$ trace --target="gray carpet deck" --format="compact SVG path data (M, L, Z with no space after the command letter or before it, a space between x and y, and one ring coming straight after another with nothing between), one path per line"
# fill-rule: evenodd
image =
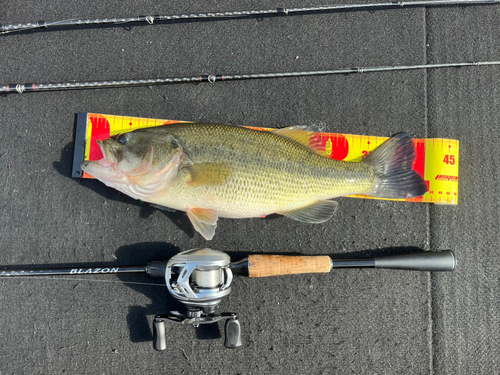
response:
M340 270L327 275L306 275L260 279L236 278L232 294L222 302L221 311L237 311L241 317L244 347L234 351L225 350L222 340L187 327L171 326L167 352L159 353L151 349L151 317L177 307L163 287L125 284L121 281L148 282L147 278L104 276L98 280L13 279L0 281L0 373L5 374L123 374L130 373L285 374L289 373L390 374L478 374L499 373L499 267L496 261L499 211L498 140L500 66L314 77L204 84L0 96L0 265L35 265L94 262L141 263L202 245L236 254L265 252L342 255L349 254L386 254L384 248L411 246L427 250L454 249L459 264L455 273L439 274L378 270ZM460 139L460 201L457 207L342 198L335 218L321 225L306 225L285 218L236 220L222 219L211 243L193 232L184 214L165 214L95 182L71 179L75 113L84 112L277 127L316 123L333 132L387 136L404 130L416 136ZM490 6L362 11L244 20L232 20L37 32L0 36L0 84L163 77L205 74L314 70L358 66L398 65L463 61L500 60L498 33L499 6ZM82 2L65 3L45 1L1 2L0 23L61 19L301 6L292 2L190 2L99 2L89 6Z

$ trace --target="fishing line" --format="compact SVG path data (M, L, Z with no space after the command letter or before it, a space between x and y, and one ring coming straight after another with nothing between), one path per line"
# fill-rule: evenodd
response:
M216 74L181 77L142 79L103 81L73 82L59 83L35 83L11 84L0 86L0 93L17 93L47 91L75 90L146 86L172 84L208 82L210 83L239 80L282 78L344 74L396 71L461 67L500 65L500 61L485 61L483 62L467 62L432 64L391 66L359 67L317 71L287 72L261 73L239 74Z
M93 19L74 19L54 21L43 21L2 25L0 28L0 34L30 30L53 28L72 28L80 26L93 25L112 25L128 23L147 23L151 25L158 21L199 20L231 18L255 18L262 17L295 15L309 13L316 13L342 11L357 10L365 10L386 9L407 7L446 6L451 6L456 5L460 6L473 5L496 4L500 3L500 0L426 0L422 1L396 1L381 3L357 4L342 4L294 8L280 8L264 10L255 10L233 11L217 12L195 13L171 15L155 15L130 17Z

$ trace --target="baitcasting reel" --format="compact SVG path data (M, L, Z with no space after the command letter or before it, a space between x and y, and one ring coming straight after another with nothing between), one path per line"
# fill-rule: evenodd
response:
M146 266L109 266L105 268L76 268L72 267L31 269L13 269L0 271L0 277L23 276L72 275L134 273L145 273L149 276L164 279L170 294L186 306L186 312L172 311L168 314L156 315L153 322L153 345L156 350L166 350L166 322L196 326L203 324L212 324L225 320L225 346L230 349L241 346L241 327L236 313L216 313L216 309L222 298L230 293L230 287L234 274L251 277L263 277L283 275L311 273L327 273L336 268L375 268L429 271L453 271L456 264L454 254L448 250L434 252L429 251L370 258L338 259L322 256L277 255L253 254L232 263L228 254L207 248L191 250L179 253L169 260L150 260Z
M222 252L206 248L204 249L195 249L179 253L169 260L164 274L167 287L171 295L187 306L187 310L184 314L173 310L169 314L155 315L153 323L153 345L156 350L166 350L166 326L167 322L197 327L202 324L210 324L225 320L225 347L230 348L236 348L242 345L241 340L241 328L236 313L215 313L216 308L223 297L229 294L231 290L230 286L233 278L233 274L230 268L231 259L228 255Z

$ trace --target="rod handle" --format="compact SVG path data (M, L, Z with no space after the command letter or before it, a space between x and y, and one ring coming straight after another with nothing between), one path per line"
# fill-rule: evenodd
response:
M375 264L375 268L398 269L408 270L429 271L433 272L446 271L454 271L456 264L456 260L452 250L444 250L435 252L430 251L406 254L396 255L384 257L374 257Z
M261 277L309 273L328 273L331 269L331 261L329 256L294 256L272 255L249 255L249 277Z

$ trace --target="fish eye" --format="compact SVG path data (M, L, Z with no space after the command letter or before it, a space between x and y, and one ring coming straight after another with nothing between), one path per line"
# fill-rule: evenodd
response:
M127 134L121 134L117 139L117 140L120 144L125 145L127 144L128 140Z

